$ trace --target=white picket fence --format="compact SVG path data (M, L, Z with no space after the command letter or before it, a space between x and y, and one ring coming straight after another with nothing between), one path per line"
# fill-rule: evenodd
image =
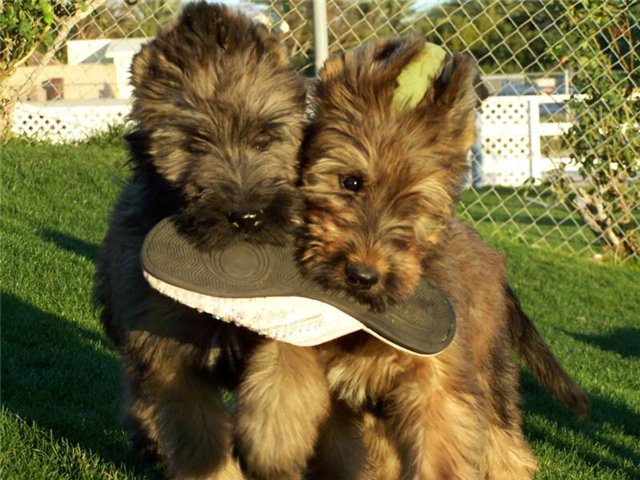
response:
M106 130L112 125L124 124L131 107L129 100L113 99L95 99L93 100L66 100L43 102L18 102L13 115L13 125L12 130L14 134L29 137L54 143L67 143L80 141Z
M570 128L571 122L544 122L539 112L559 109L570 95L524 95L522 96L491 96L482 103L482 144L484 157L483 168L483 184L488 185L500 185L519 186L529 179L539 180L561 163L568 163L568 158L556 155L552 156L543 155L543 137L559 137Z
M533 95L529 96L493 96L484 101L482 108L482 142L484 158L483 171L483 184L517 186L531 178L539 180L559 162L567 162L565 158L543 156L541 146L543 137L559 136L570 127L570 123L541 123L540 110L551 107L557 108L569 97L565 95ZM19 103L14 113L13 133L58 143L79 141L105 130L111 125L123 123L130 109L130 101L117 99L35 102Z

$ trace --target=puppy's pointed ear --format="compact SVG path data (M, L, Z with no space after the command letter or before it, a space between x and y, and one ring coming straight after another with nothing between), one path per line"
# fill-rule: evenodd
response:
M466 151L473 145L475 131L475 107L477 103L477 98L475 90L475 84L478 77L478 72L475 61L471 56L464 54L456 54L446 60L440 75L436 78L417 107L417 109L432 118L438 118L440 123L443 127L448 138L455 140L461 150Z
M383 69L382 76L384 77L397 78L401 71L425 49L425 41L423 36L419 34L412 34L410 35L380 40L374 45L372 54L373 66Z
M262 45L258 45L257 49L259 55L268 55L268 58L272 60L276 60L276 63L281 66L291 66L291 62L289 52L284 42L274 33L270 32L264 24L258 23L256 26L256 33L263 42L264 48L262 48Z
M140 51L134 55L130 68L131 82L134 87L139 88L144 84L144 79L149 68L150 63L151 49L149 45L143 45Z
M424 128L425 134L423 138L428 139L428 146L431 156L426 158L426 165L432 172L424 182L423 189L431 197L436 198L440 195L439 205L452 206L453 200L460 193L468 168L466 158L475 137L475 112L476 98L474 83L477 73L475 62L470 56L457 54L445 58L440 71L428 87L425 94L414 109L408 112L414 122Z

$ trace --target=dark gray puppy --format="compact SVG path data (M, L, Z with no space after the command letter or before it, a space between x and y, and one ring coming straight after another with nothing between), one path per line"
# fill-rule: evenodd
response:
M132 67L134 131L127 135L132 171L111 217L109 229L100 253L96 278L95 301L101 309L101 320L108 335L121 354L125 394L125 415L135 442L145 453L163 458L171 475L177 478L241 478L243 473L254 478L296 478L312 453L318 426L327 410L328 391L320 364L312 349L301 349L274 342L176 303L151 289L141 274L140 252L144 237L161 218L174 214L180 230L202 249L218 247L237 241L277 243L289 242L302 206L297 188L297 153L303 129L304 89L277 38L236 11L202 2L188 4L175 23L163 30L135 56ZM223 405L221 389L237 389L236 415L232 420ZM241 462L231 454L235 448Z

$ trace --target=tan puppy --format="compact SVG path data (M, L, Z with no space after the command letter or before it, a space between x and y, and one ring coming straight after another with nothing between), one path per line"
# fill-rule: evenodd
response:
M554 394L581 414L587 414L590 402L578 386L566 375L522 310L508 284L502 256L484 244L475 232L455 217L455 203L467 170L466 157L474 137L474 82L478 75L473 60L460 54L446 60L444 67L413 108L394 109L393 98L399 73L423 53L424 41L419 35L372 43L328 60L315 90L315 114L302 147L302 186L306 204L305 234L300 242L300 263L307 274L329 288L342 290L377 309L409 296L421 277L429 280L449 297L457 314L458 328L454 343L439 356L422 358L402 353L365 334L356 334L320 347L334 398L332 418L326 425L310 472L314 478L445 479L531 479L537 465L521 430L517 368L510 356L515 348ZM364 431L365 449L357 432Z

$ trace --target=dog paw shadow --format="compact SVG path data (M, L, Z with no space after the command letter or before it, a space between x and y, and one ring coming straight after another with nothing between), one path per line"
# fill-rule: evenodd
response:
M60 249L77 254L84 257L91 262L95 262L97 257L98 250L97 246L79 238L49 228L45 228L40 230L39 234L42 239L50 243L57 245Z

